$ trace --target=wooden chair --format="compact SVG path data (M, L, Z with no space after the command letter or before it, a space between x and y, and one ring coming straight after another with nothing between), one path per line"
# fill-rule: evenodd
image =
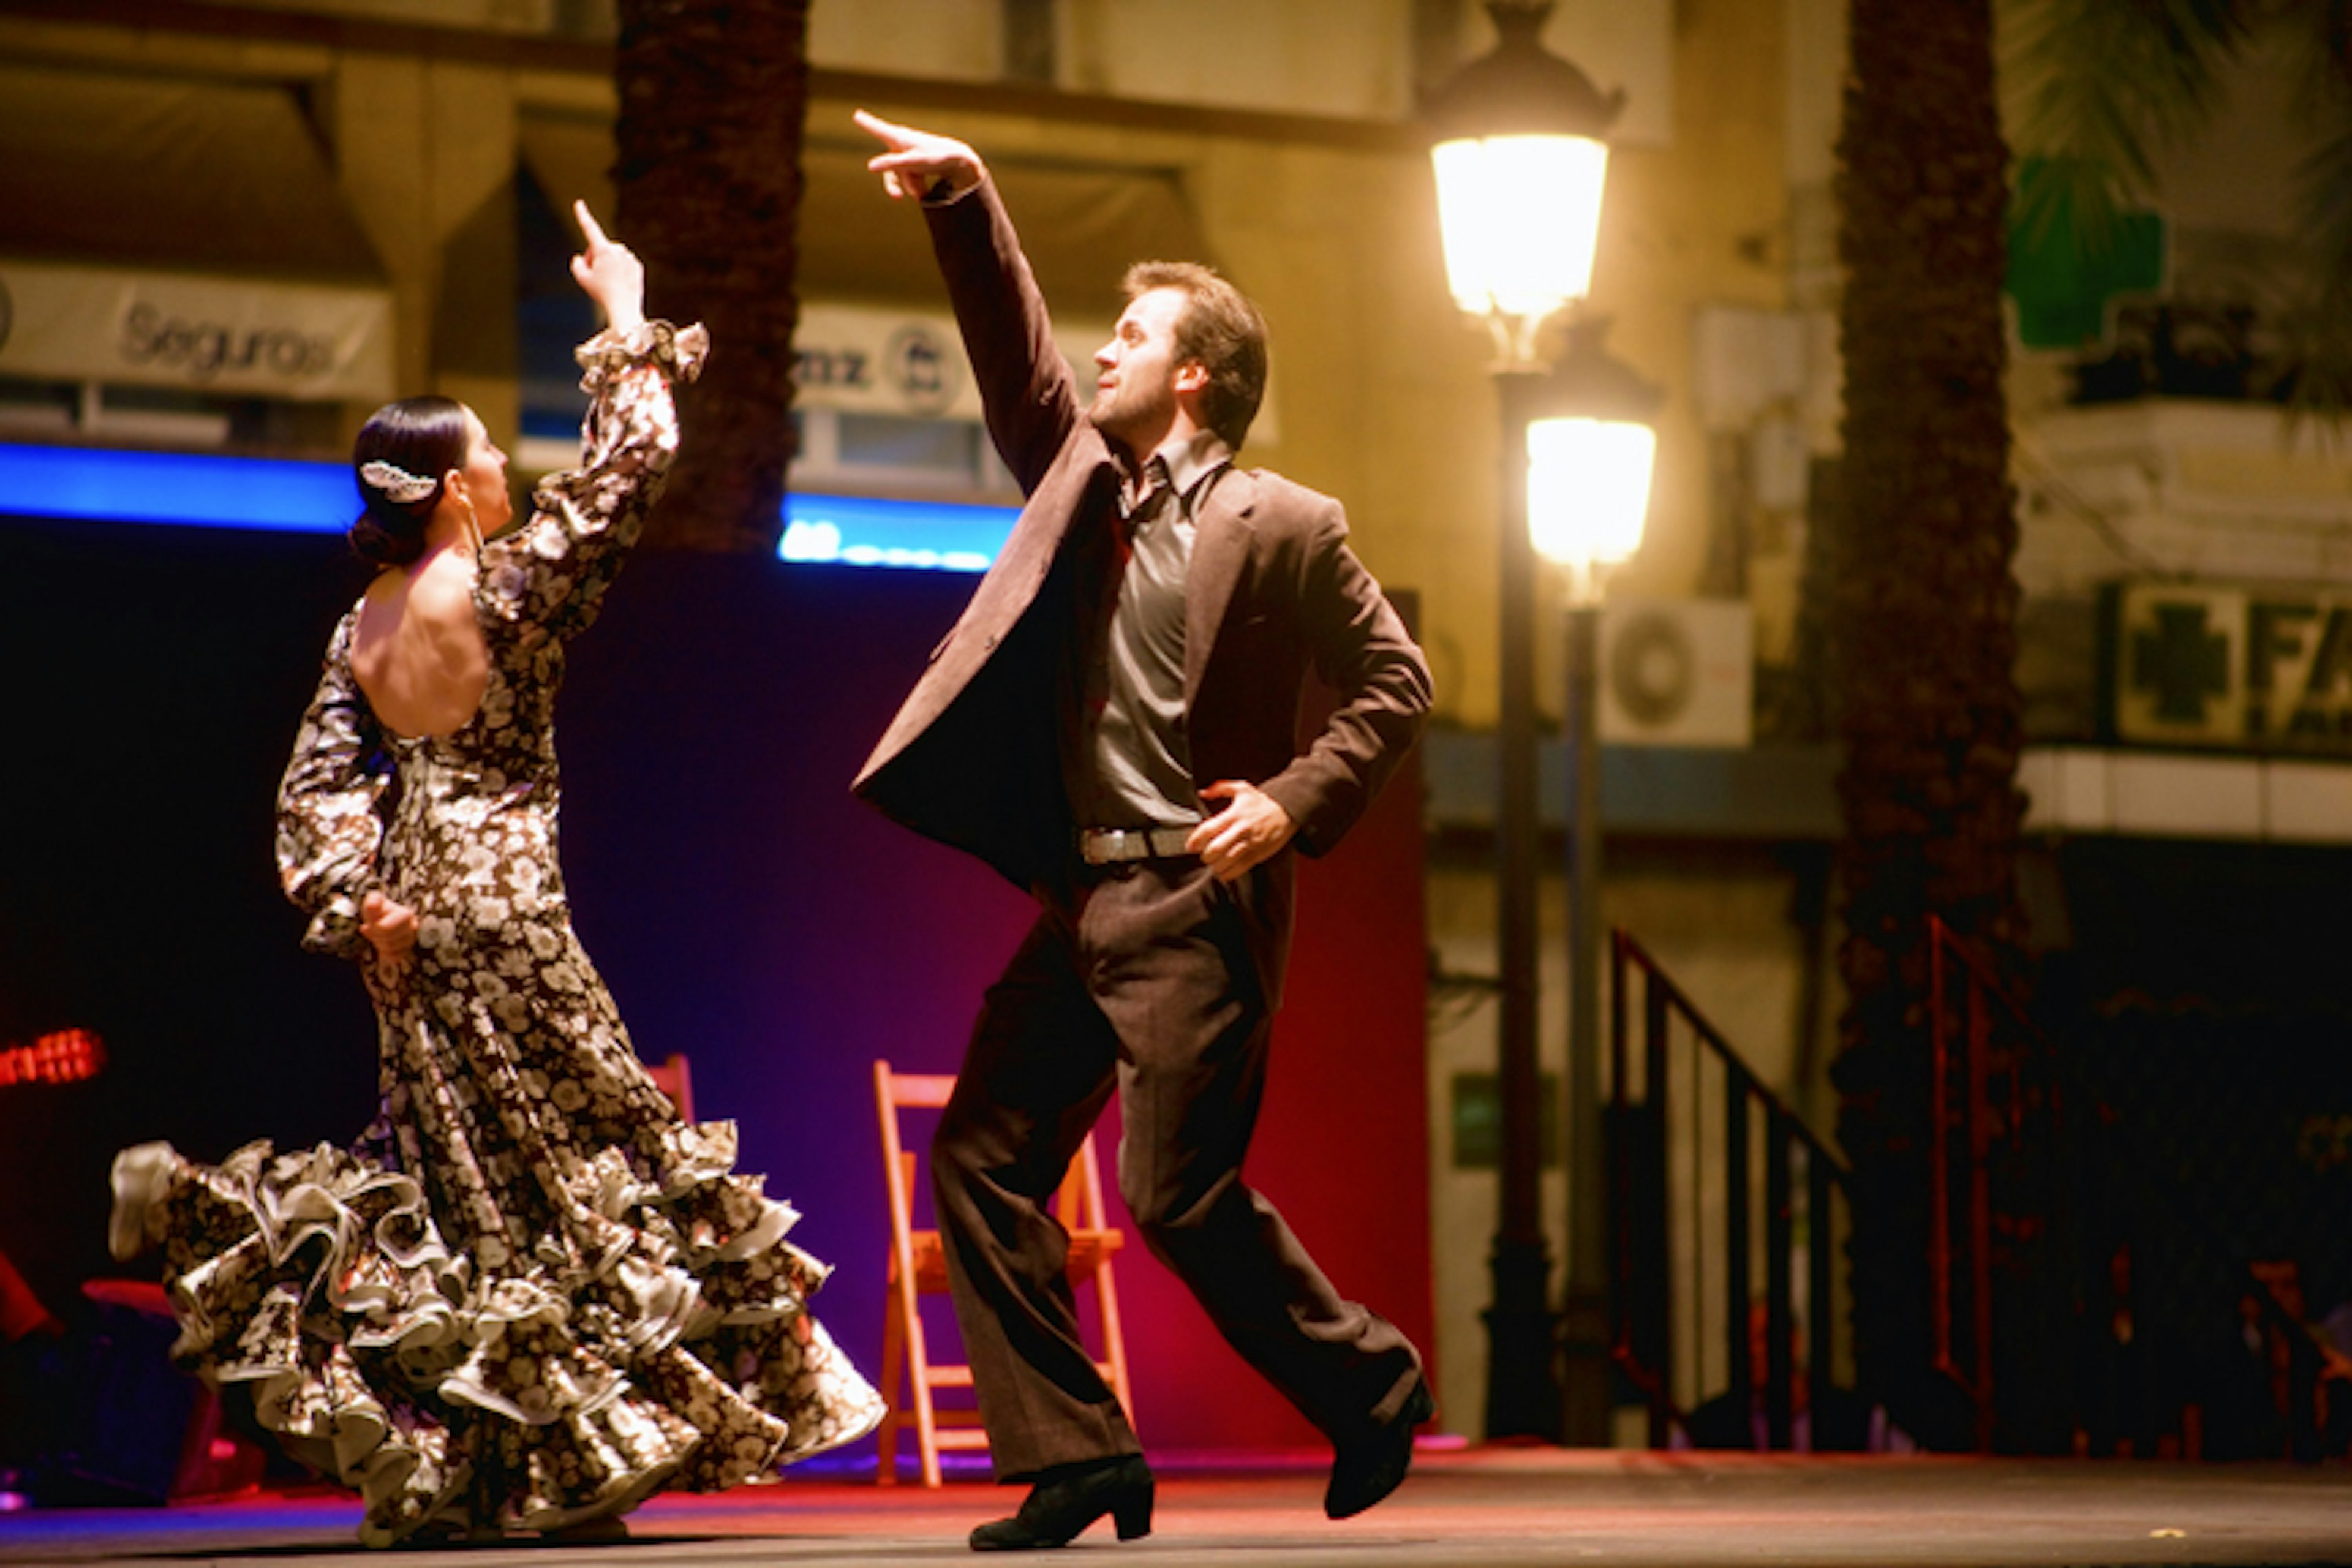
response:
M695 1120L690 1071L688 1058L681 1053L672 1053L658 1064L645 1063L645 1069L656 1087L671 1100L681 1121L691 1124Z
M919 1188L917 1153L901 1145L899 1112L908 1110L939 1110L946 1105L955 1079L948 1075L895 1074L886 1060L875 1062L875 1082L891 1217L891 1236L880 1385L888 1410L879 1427L877 1484L896 1483L898 1434L909 1421L915 1429L924 1486L940 1487L942 1450L985 1450L988 1441L974 1407L940 1407L934 1394L973 1386L970 1366L932 1362L919 1310L922 1297L946 1295L949 1285L940 1233L914 1226L914 1197ZM1133 1403L1125 1357L1112 1262L1125 1237L1106 1218L1093 1134L1088 1133L1051 1205L1069 1235L1067 1271L1073 1286L1093 1282L1104 1348L1097 1367L1133 1420Z

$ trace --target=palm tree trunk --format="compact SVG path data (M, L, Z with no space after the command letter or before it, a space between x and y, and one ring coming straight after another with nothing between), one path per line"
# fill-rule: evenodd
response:
M2022 710L2013 676L2018 591L2010 569L2016 544L2002 382L2005 161L1995 92L1991 0L1851 0L1851 58L1839 147L1845 452L1828 603L1833 706L1847 760L1839 782L1844 828L1837 866L1844 928L1839 960L1849 999L1832 1076L1841 1094L1839 1133L1855 1170L1852 1248L1858 1351L1864 1384L1914 1435L1939 1445L1951 1439L1954 1390L1931 1374L1927 1156L1931 1142L1927 916L1935 912L2021 974L2015 859L2023 800L2014 786Z
M714 348L701 380L680 393L683 446L667 490L650 524L654 542L714 550L774 552L782 533L781 506L793 440L790 420L796 317L796 223L803 186L800 151L806 110L808 0L619 0L616 228L646 262L649 313L708 323Z

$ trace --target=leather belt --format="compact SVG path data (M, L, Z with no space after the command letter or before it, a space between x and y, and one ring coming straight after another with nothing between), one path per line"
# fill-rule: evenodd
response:
M1087 828L1078 832L1078 847L1081 859L1089 866L1184 856L1188 852L1185 847L1192 830L1189 827L1162 827L1143 829Z

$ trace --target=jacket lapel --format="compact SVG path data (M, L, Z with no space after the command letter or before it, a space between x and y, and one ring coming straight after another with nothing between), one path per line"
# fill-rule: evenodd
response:
M1218 479L1195 521L1195 534L1186 588L1184 700L1188 710L1192 706L1214 639L1247 563L1254 539L1257 483L1255 473L1234 468Z
M1117 468L1104 441L1088 426L1066 445L1027 502L993 569L977 590L965 619L1002 634L1026 612L1078 518L1093 507L1098 509L1118 483Z
M1076 521L1089 510L1108 505L1118 483L1118 468L1099 434L1082 423L1080 435L1066 445L1024 509L996 559L954 624L932 650L925 670L852 786L864 794L872 780L908 750L963 694L1033 605Z

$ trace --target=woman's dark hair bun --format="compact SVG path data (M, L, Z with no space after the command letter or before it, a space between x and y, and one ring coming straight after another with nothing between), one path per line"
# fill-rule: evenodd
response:
M363 426L355 442L352 465L364 509L348 532L352 548L363 560L378 567L409 564L424 554L425 528L446 488L446 474L464 465L468 440L464 405L448 397L430 395L401 400L381 407ZM372 464L386 465L402 475L430 481L430 490L408 500L395 500L393 491L408 492L406 484L375 484L363 471Z

